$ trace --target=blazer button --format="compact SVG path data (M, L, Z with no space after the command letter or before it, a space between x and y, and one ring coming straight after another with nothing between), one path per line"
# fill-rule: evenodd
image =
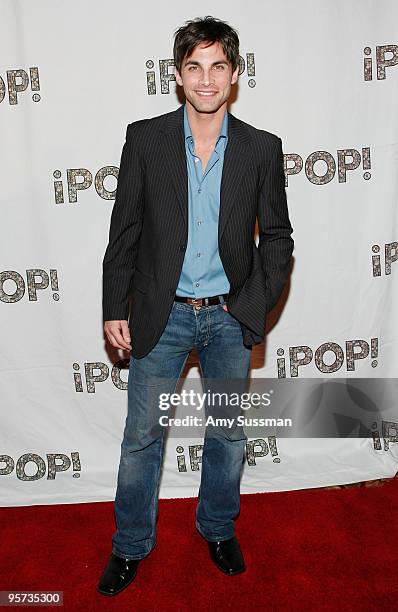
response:
M184 250L185 252L186 246L182 244L179 246L179 250L183 252Z

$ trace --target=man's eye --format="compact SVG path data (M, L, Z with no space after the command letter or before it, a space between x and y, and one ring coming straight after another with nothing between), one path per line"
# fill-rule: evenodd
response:
M190 71L195 69L198 67L196 66L190 66L189 69Z
M219 65L214 66L217 68L215 69L224 70L224 65L221 64Z

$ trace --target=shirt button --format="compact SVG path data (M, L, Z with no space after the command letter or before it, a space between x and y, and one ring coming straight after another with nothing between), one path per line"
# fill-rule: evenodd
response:
M201 189L199 187L198 192L199 193L201 193Z
M198 220L197 223L198 226L200 226L202 222L201 220Z
M198 287L199 285L198 281L197 283L194 284Z
M197 252L197 257L200 257L201 255L201 253L199 252Z

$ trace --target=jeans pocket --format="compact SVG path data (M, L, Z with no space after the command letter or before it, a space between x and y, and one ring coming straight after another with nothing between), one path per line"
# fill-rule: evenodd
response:
M224 309L222 304L220 304L220 308L222 309L224 316L224 321L223 321L225 325L238 325L240 328L240 324L238 320L228 311Z

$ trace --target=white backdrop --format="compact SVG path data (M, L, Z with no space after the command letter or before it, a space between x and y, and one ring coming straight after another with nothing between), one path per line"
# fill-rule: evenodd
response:
M398 4L393 1L236 1L202 2L194 10L181 1L152 5L116 0L111 4L103 1L3 0L0 46L1 212L0 306L1 318L0 377L1 381L0 502L3 506L114 500L121 439L127 409L126 370L113 365L126 355L106 351L102 327L102 259L106 248L118 166L127 123L173 110L180 104L172 76L172 33L188 19L209 14L227 21L239 31L243 72L230 111L241 119L281 136L286 160L287 194L295 244L293 274L277 309L269 318L267 342L253 351L252 377L278 377L277 358L285 358L286 378L296 374L290 367L302 346L311 358L297 369L298 377L396 377L398 324L397 177ZM398 445L394 439L378 448L371 439L277 439L277 457L266 439L251 443L255 461L245 465L241 492L274 491L331 485L394 475L398 468ZM160 497L196 496L201 472L189 463L189 453L201 440L168 440ZM186 376L199 376L193 357ZM346 359L351 341L355 341L355 360ZM334 372L322 372L322 364L337 364ZM315 362L316 350L326 351L321 362ZM344 359L335 360L340 346Z

